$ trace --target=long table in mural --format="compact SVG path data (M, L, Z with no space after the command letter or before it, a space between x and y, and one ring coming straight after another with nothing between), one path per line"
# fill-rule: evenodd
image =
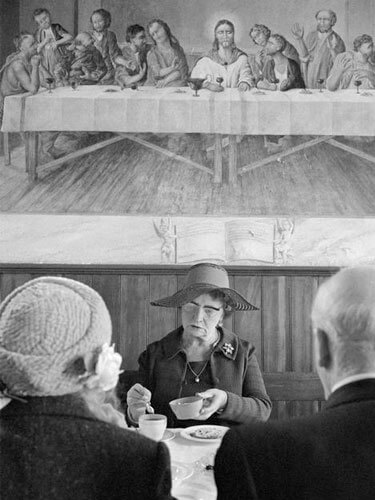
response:
M240 92L236 89L226 89L219 94L200 89L198 97L189 87L157 89L149 87L141 87L136 90L128 89L121 90L115 86L81 86L77 91L67 87L53 89L51 93L44 89L35 95L24 94L6 97L2 130L5 134L11 132L24 132L26 136L26 167L32 180L37 178L38 157L37 152L37 136L40 131L87 131L91 132L108 131L115 132L117 136L39 167L43 170L126 138L158 151L209 173L218 184L222 182L222 157L223 137L227 137L229 149L228 176L229 182L235 184L238 176L282 157L322 142L328 142L333 146L341 148L374 162L374 158L359 150L350 148L335 140L333 136L375 136L375 92L345 90L333 92L315 90L309 91L297 89L286 92L277 92L253 90L249 92ZM197 133L214 135L214 165L212 169L159 147L135 135L144 133L165 133L170 134ZM237 166L237 149L238 137L244 135L293 135L318 136L281 153L247 165Z

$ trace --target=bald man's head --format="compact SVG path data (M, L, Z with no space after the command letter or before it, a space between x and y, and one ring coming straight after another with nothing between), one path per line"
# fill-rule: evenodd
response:
M331 350L339 371L349 373L365 371L371 368L375 371L375 321L375 266L373 267L359 267L342 270L324 283L319 289L313 305L312 314L313 327L315 331L319 330L325 332L329 338Z

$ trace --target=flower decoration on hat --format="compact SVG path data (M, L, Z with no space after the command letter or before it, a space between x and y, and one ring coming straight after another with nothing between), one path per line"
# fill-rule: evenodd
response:
M79 376L79 379L87 388L92 389L97 387L104 391L112 390L117 384L119 376L123 371L120 368L122 361L122 356L114 351L114 345L110 346L108 344L104 344L100 350L93 370L87 371L82 375Z

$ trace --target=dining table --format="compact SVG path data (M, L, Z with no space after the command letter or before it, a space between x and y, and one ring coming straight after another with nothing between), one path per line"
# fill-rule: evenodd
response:
M375 163L375 157L362 150L336 140L334 136L375 136L375 91L364 91L349 89L332 92L325 89L293 89L286 92L253 90L241 93L237 88L227 88L217 93L202 88L195 97L193 90L188 87L169 87L165 88L143 87L121 89L117 86L94 85L75 88L59 87L50 91L42 89L34 95L24 94L9 96L5 98L2 128L5 144L5 161L10 161L7 136L11 132L25 133L26 145L26 167L30 180L37 180L38 173L121 140L127 139L181 162L186 166L198 169L210 175L214 183L223 184L223 148L228 147L227 178L229 184L236 184L239 177L250 171L268 164L278 159L324 142ZM38 161L38 134L48 131L112 132L115 136L39 166ZM213 167L199 163L160 146L149 140L148 134L194 134L212 134L214 155ZM238 165L238 144L244 135L302 135L308 137L303 143L266 158L256 159L245 165Z
M172 474L172 495L178 500L216 500L217 496L217 491L215 483L213 469L215 454L220 445L220 440L215 441L203 440L200 441L188 439L184 436L184 429L167 429L164 442L168 447L171 456Z

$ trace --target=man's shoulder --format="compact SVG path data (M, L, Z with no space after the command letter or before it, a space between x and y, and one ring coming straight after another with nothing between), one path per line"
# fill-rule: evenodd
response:
M10 62L8 68L11 69L15 70L16 72L22 70L27 70L27 66L25 62L22 58L15 58L14 60Z

